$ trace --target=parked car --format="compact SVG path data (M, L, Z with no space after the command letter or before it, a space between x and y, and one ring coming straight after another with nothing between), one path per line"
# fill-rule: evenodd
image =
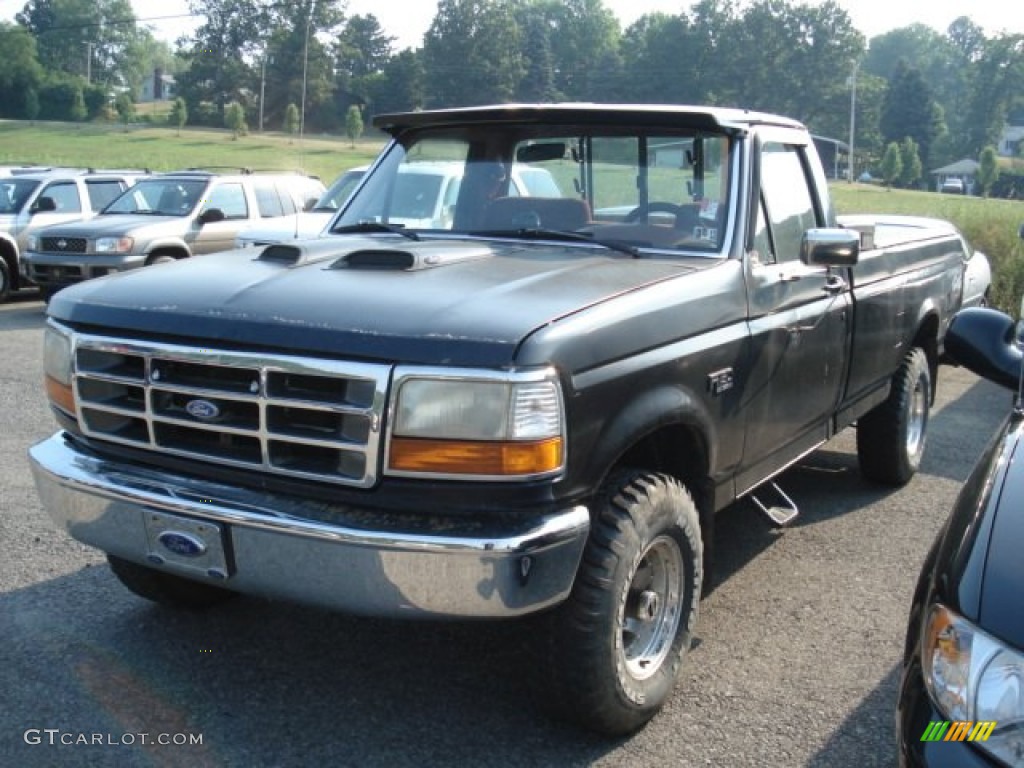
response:
M325 190L320 180L297 173L254 173L245 171L230 173L208 170L191 170L155 175L127 190L92 220L51 227L28 238L24 259L29 277L41 287L45 297L72 283L145 266L232 248L239 229L253 222L283 217L312 206Z
M1024 580L1021 553L1024 549L1024 466L1019 453L1024 435L1024 404L1020 397L1024 325L995 310L975 307L962 310L953 318L945 343L948 354L963 366L1017 393L1008 417L972 471L922 567L911 608L899 692L897 719L900 766L1024 766L1024 613L1021 609Z
M965 194L966 188L963 180L959 178L947 178L942 183L940 187L940 193L961 194Z
M241 229L235 238L235 247L242 248L255 245L259 246L282 242L289 239L299 239L315 237L321 234L340 207L344 204L370 166L360 166L343 172L324 192L311 208L288 216L275 218L272 222L262 223Z
M411 228L450 229L452 225L451 213L457 200L466 163L453 161L408 162L399 169L394 197L388 220L391 225ZM322 234L336 213L348 199L358 182L368 170L369 165L350 170L338 179L312 211L300 214L295 218L268 226L253 227L239 233L235 245L239 247L277 243L287 240L314 237ZM508 197L563 197L562 193L549 170L516 163L512 169L507 192Z
M963 303L964 307L988 305L991 285L991 268L989 260L985 254L967 247L964 251L966 255L964 276Z
M136 170L106 170L21 166L7 168L7 173L0 178L0 303L13 291L30 284L22 260L30 235L41 228L60 223L91 218L147 172Z

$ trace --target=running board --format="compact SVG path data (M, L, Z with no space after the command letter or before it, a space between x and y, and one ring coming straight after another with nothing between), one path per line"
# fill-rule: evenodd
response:
M760 510L776 525L780 527L786 526L794 520L799 513L797 506L781 489L776 483L771 482L760 485L756 490L763 491L770 490L776 497L777 504L772 506L765 505L753 492L749 494L751 499Z

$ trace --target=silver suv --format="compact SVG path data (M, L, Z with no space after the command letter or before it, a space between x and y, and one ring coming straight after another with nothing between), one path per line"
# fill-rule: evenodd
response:
M41 228L61 223L91 218L147 172L142 171L59 168L29 166L20 168L6 167L0 179L0 302L4 301L12 290L17 290L26 283L22 258L30 234Z
M30 279L39 284L46 298L67 285L93 278L150 265L233 248L236 233L242 228L258 222L289 216L314 205L325 187L318 179L297 173L227 173L196 169L156 175L139 182L120 196L92 220L49 227L30 236L24 259Z

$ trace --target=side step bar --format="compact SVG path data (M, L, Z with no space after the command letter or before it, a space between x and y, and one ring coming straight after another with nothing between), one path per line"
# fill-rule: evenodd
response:
M791 498L786 495L776 483L770 482L759 486L756 490L761 492L770 491L774 494L777 503L771 506L764 503L752 492L748 495L755 504L776 526L783 527L792 522L799 515L799 510Z

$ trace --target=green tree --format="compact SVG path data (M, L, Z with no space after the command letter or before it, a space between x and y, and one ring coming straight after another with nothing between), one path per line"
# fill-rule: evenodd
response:
M121 121L126 127L134 119L136 110L134 100L128 92L123 92L115 99L115 109Z
M72 98L68 116L72 121L81 122L86 120L88 116L88 110L84 98L82 89L80 85L76 84L72 88Z
M901 165L900 182L905 187L910 188L916 185L922 177L923 168L919 153L917 144L912 137L906 136L899 146Z
M992 188L999 176L999 168L997 160L997 154L995 148L991 145L985 147L979 155L979 166L976 178L984 197L989 197Z
M900 179L903 169L900 148L897 143L892 142L887 145L881 164L881 173L887 187L891 187Z
M245 113L243 107L237 102L233 102L227 106L225 113L225 126L231 130L233 135L233 139L237 139L241 136L246 134L248 129L245 118Z
M186 123L188 118L188 111L186 103L180 96L173 101L169 115L169 122L176 127L176 134L180 137L181 129Z
M136 68L132 47L142 33L135 23L135 17L130 0L29 0L16 18L19 23L31 32L37 41L40 62L49 71L85 77L91 82L113 85L127 79L125 75Z
M35 88L29 87L24 92L24 114L25 118L34 123L34 122L40 111L40 107L38 93Z
M430 106L449 107L512 100L523 74L522 55L520 49L520 31L513 16L510 3L505 0L441 0L432 24L425 35L422 53Z
M346 72L353 78L363 78L381 72L391 57L395 38L385 34L377 18L371 14L354 16L348 19L339 36L336 46L337 68Z
M283 126L285 132L289 135L291 144L291 138L298 132L300 120L299 109L294 103L289 103L285 111Z
M361 137L364 128L363 117L360 109L357 105L353 105L348 108L345 123L345 129L346 135L349 139L352 147L354 148L356 140Z
M420 52L406 49L393 56L385 65L379 78L374 78L368 85L368 97L377 112L390 112L421 109L426 102L424 69Z
M39 106L39 89L43 80L43 70L38 60L36 42L30 33L24 28L0 21L0 48L3 52L3 66L0 66L0 117L20 117L19 110L27 106L25 99L28 92L35 93L37 115Z
M923 163L929 163L931 144L943 132L942 114L920 72L901 61L889 82L881 117L881 131L886 142L901 141L906 137L912 138L918 149L918 156ZM904 174L909 172L905 167Z
M552 47L552 32L543 15L535 12L535 7L531 5L523 5L517 12L518 24L522 32L522 45L524 73L518 89L518 98L527 102L543 103L558 100L559 96L555 83L555 71Z

